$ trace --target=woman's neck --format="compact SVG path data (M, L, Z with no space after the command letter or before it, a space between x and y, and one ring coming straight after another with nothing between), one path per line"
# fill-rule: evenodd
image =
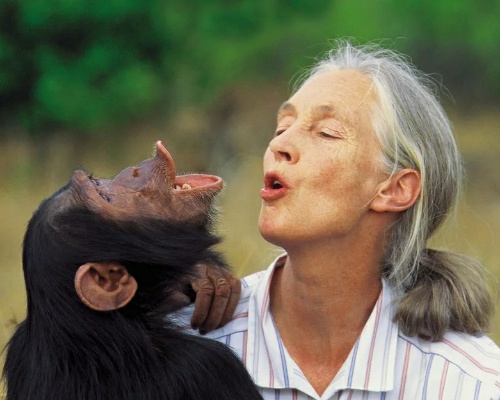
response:
M301 246L297 248L291 246L287 251L288 255L284 266L277 269L274 274L271 287L271 311L279 333L287 350L320 395L324 391L342 365L355 343L367 321L379 296L381 289L380 263L383 255L377 253L381 246L371 246L365 243L353 251L345 252L340 247L324 246Z
M273 277L271 292L271 310L275 319L279 319L281 313L288 318L295 318L303 322L300 326L304 325L313 326L315 330L324 325L327 330L326 334L330 335L331 330L343 326L364 326L379 295L381 287L380 262L370 265L357 257L348 256L342 257L335 254L321 254L316 257L296 257L288 252L287 260L282 268L277 269Z

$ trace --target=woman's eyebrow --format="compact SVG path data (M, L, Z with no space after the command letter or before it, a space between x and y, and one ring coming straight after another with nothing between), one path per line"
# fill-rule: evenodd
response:
M321 106L314 107L312 111L312 115L318 119L331 118L338 118L338 114L336 111L335 107L334 107L330 105L319 105Z
M332 118L338 121L344 129L344 124L350 125L350 121L349 121L342 117L338 110L335 106L328 104L323 104L315 107L311 110L310 121L311 127L316 121L324 119ZM297 117L297 110L293 104L289 102L284 102L280 107L277 114L278 121L281 117L288 116Z
M336 108L330 105L326 104L324 105L320 105L313 108L312 113L319 116L323 117L333 117L337 116ZM285 102L279 107L277 114L279 116L282 114L292 115L296 116L297 112L293 104L289 102Z
M278 119L282 114L296 116L297 114L295 107L289 102L286 102L282 104L278 110L277 115Z

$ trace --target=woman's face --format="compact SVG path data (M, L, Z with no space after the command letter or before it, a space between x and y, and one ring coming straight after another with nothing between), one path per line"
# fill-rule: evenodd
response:
M328 240L354 234L363 227L363 222L370 212L370 202L377 192L378 185L388 177L381 171L381 152L379 144L371 124L372 107L377 99L371 79L357 71L343 70L323 73L307 81L278 111L276 134L269 144L264 157L265 187L261 190L262 206L259 221L259 229L264 238L277 245L285 248L290 245L303 244L317 240Z

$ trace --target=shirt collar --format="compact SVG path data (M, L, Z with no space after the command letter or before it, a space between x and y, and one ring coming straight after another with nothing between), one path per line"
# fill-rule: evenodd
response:
M348 357L334 379L325 392L322 397L327 398L337 391L344 389L355 389L381 392L391 390L393 386L393 382L398 331L397 325L392 322L393 315L392 304L394 295L387 282L383 281L383 288L372 312L361 334ZM296 364L285 349L271 315L269 307L269 294L271 281L274 271L281 266L286 258L285 254L278 257L267 270L261 280L252 293L249 304L249 315L246 365L258 386L277 389L290 388L298 389L313 397L318 397Z
M393 321L393 304L394 296L390 287L387 282L382 280L382 290L369 318L348 357L330 386L336 390L343 389L353 389L380 392L392 390L394 382L396 351L399 331L397 326Z

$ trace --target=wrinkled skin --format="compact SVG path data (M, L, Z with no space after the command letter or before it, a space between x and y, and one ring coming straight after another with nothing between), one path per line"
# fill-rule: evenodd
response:
M72 189L62 202L83 203L94 211L114 219L130 219L131 214L140 217L152 217L169 221L193 224L209 224L210 220L212 199L224 188L222 179L214 175L194 174L177 176L174 161L162 142L158 141L156 145L156 153L154 157L141 162L136 166L126 168L112 179L104 179L93 177L80 170L76 171L72 178ZM207 264L197 264L198 277L191 282L191 288L180 287L171 297L171 301L181 307L195 300L195 310L192 317L192 326L203 334L226 324L232 317L241 293L241 283L223 265Z
M133 167L126 168L112 179L100 179L89 176L84 171L76 171L72 179L75 190L75 201L83 201L94 210L115 218L126 218L134 214L140 216L154 217L175 222L179 221L189 223L204 223L206 218L209 214L211 201L216 194L223 188L223 182L221 178L211 175L194 174L177 176L173 159L159 140L156 144L156 153L155 157L148 159Z

